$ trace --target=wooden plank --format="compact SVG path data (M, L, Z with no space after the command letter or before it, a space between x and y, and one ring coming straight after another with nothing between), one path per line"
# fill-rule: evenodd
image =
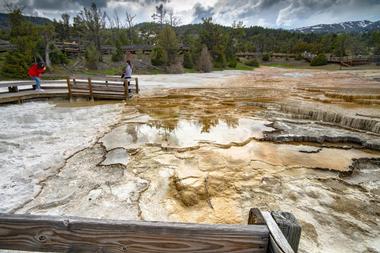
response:
M120 82L114 81L105 81L93 80L93 84L99 84L107 86L110 85L117 85L121 86L123 85L123 81L118 81Z
M70 100L72 97L71 83L70 78L67 78L67 82L68 94Z
M138 95L139 91L139 87L138 78L135 78L136 94L137 93Z
M123 90L119 89L93 89L92 93L94 94L98 94L102 93L106 94L108 93L117 94L125 96L124 88ZM75 87L73 88L72 89L72 94L77 93L83 93L87 94L88 97L89 93L89 92L88 88L79 87Z
M34 81L24 80L13 80L11 81L1 81L0 84L0 88L6 88L12 86L31 86L35 84L35 82ZM44 80L42 84L42 85L53 84L62 84L62 88L67 82L67 80Z
M112 91L124 93L124 87L122 86L109 86L109 87L97 85L93 85L93 82L92 84L92 88L93 92L96 91ZM89 87L88 83L84 84L80 84L72 87L71 89L86 90L87 92L89 91ZM135 90L135 88L131 87L128 88L131 90Z
M94 100L93 93L92 85L91 80L91 78L88 78L88 82L89 94L91 100Z
M23 91L16 93L8 93L8 94L13 96L2 96L6 94L0 94L0 104L11 103L26 100L44 98L67 97L67 90L55 90L50 92L50 91L45 90L45 92L38 92L30 90L31 91Z
M117 92L124 94L124 87L119 87L113 88L113 87L108 89L106 88L99 87L93 90L100 91L106 91L104 92L108 91ZM135 93L135 88L129 87L130 92L131 91L134 91Z
M294 251L296 253L298 252L298 249L301 236L301 227L297 221L297 220L293 214L288 212L274 211L271 214L275 221L278 226L287 240Z
M262 216L264 219L267 225L271 235L273 238L273 240L270 240L269 247L278 248L282 251L274 251L274 253L295 253L285 237L273 218L270 212L266 211L261 211ZM277 244L275 245L270 245L272 244Z
M239 225L216 225L196 224L129 221L104 220L69 217L63 217L20 215L0 214L0 248L5 249L51 252L92 252L117 253L122 252L135 253L188 252L215 252L233 252L246 253L250 252L265 253L268 244L269 232L266 226L258 225L245 226Z
M109 91L118 92L122 94L124 94L124 88L123 86L117 87L113 86L109 87L95 86L93 86L93 90L96 91Z
M277 244L272 235L269 236L268 253L284 253L284 251L282 251L282 250Z
M34 82L30 81L17 82L15 81L10 81L8 82L0 83L0 88L14 87L18 86L16 87L23 86L31 86L35 84Z
M83 85L87 86L88 89L88 80L83 80L73 79L73 86L79 85Z

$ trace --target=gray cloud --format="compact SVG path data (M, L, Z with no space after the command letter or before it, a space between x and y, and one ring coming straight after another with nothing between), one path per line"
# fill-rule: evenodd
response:
M52 0L35 0L34 3L34 8L48 9L56 9L57 5L61 5L65 8L72 6L79 5L84 7L88 7L92 5L92 3L95 3L99 8L103 8L107 6L107 0L70 0L66 1Z
M18 5L23 7L27 10L32 10L36 9L41 10L58 10L63 11L78 10L78 8L91 6L93 2L100 8L106 8L110 2L123 3L131 3L140 4L141 6L157 4L162 3L167 3L171 0L8 0L13 4Z
M219 0L207 10L214 15L214 20L230 24L234 20L241 20L250 25L264 25L274 27L294 27L319 23L339 22L365 19L380 20L380 0L237 0L233 1L225 0ZM206 11L202 6L194 5L195 13L194 22L198 21L197 17Z
M193 19L193 23L197 23L201 22L203 18L205 18L212 17L214 14L214 9L211 7L207 7L209 8L204 7L199 3L197 3L194 7Z
M103 8L109 13L117 12L124 13L127 9L137 15L136 22L151 21L151 16L154 10L154 6L163 2L168 9L172 9L175 13L179 14L184 23L197 23L201 22L203 18L212 16L214 21L226 25L231 24L234 20L239 21L243 21L245 25L258 25L270 27L274 27L291 28L310 25L314 25L320 23L330 23L364 19L375 20L380 20L380 0L215 0L211 1L193 0L0 0L0 8L3 1L8 1L14 3L18 3L25 6L25 13L29 14L55 18L59 18L62 13L66 12L73 16L77 13L84 7L90 6L92 2L96 3L98 7Z

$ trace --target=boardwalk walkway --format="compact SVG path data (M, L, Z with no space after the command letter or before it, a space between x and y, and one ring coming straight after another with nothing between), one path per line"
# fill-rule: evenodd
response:
M138 82L137 78L130 81L130 86L124 86L128 83L126 80L102 79L91 80L90 78L82 79L69 78L68 80L44 81L42 85L43 92L31 89L34 82L30 81L6 81L0 82L0 104L11 103L20 103L26 100L34 99L55 98L59 97L68 99L76 96L85 97L91 99L107 99L122 100L130 98L133 93L138 93ZM9 92L8 87L17 87L18 91L14 92Z
M48 98L61 97L65 98L69 96L68 95L67 89L63 88L64 89L46 89L46 87L44 92L38 92L34 90L23 90L19 92L11 93L0 93L0 104L16 102L21 102L25 100L35 99L40 98Z

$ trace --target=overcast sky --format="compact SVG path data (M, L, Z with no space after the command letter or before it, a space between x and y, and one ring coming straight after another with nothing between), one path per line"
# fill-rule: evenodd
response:
M195 23L199 23L203 17L208 17L212 16L215 22L225 25L231 25L234 20L243 22L245 26L257 25L266 27L279 28L293 28L319 24L324 23L333 23L346 21L365 20L363 19L374 21L380 20L380 0L202 0L86 0L9 0L7 1L13 3L17 3L25 6L24 12L30 15L60 19L61 13L67 13L73 17L81 8L90 6L93 1L100 7L104 9L110 15L117 11L120 17L124 17L127 10L131 13L136 15L136 23L147 21L153 21L151 17L157 4L163 3L167 9L172 9L176 15L181 18L182 24ZM0 7L3 10L2 2L7 0L1 0Z

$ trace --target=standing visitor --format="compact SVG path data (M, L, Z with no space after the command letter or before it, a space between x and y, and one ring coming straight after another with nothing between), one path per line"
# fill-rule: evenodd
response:
M131 79L132 73L132 66L130 60L127 60L127 65L125 69L124 76L125 79Z
M127 60L127 65L125 69L125 71L123 75L124 79L126 79L128 82L128 87L130 86L130 82L132 75L132 71L133 71L131 62L129 61L131 60ZM129 94L132 91L128 89Z
M46 67L44 63L40 62L40 63L33 64L29 69L28 72L29 76L35 81L35 85L33 85L33 89L37 90L38 91L43 91L41 88L41 79L40 79L42 72L43 74L46 70Z

